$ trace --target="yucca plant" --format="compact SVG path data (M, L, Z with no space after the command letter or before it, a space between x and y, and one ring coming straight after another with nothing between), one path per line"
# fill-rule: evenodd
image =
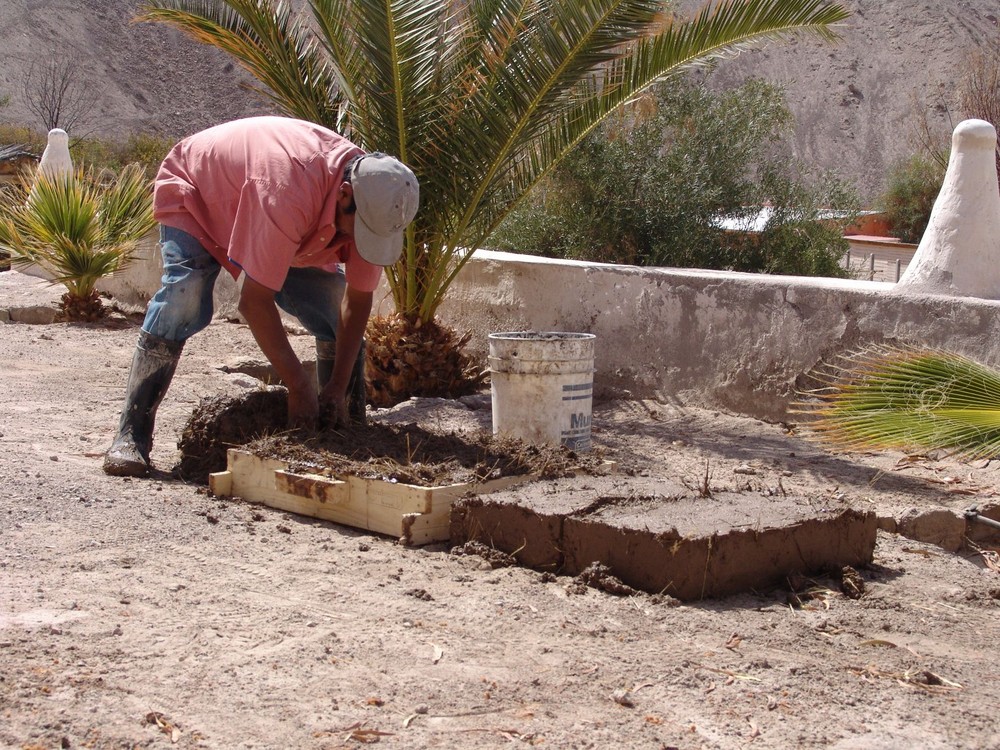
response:
M736 52L756 42L807 30L830 40L833 25L848 17L844 7L825 0L725 0L700 12L692 21L680 21L658 0L307 0L313 20L297 17L289 3L266 0L149 0L141 18L167 23L234 56L263 86L263 93L283 114L320 123L348 136L366 150L390 152L411 166L421 182L421 208L407 232L403 258L387 272L396 313L382 328L392 334L383 346L369 333L369 365L375 382L398 382L400 391L379 398L391 402L413 395L416 382L459 382L479 369L442 351L463 341L439 327L434 317L457 273L521 199L604 118L668 76ZM456 366L465 371L441 376L444 369Z
M53 283L63 284L67 290L62 299L62 309L67 320L94 321L107 313L95 288L99 280L123 267L129 261L139 240L155 227L152 211L152 196L150 182L140 165L130 165L116 175L109 176L107 170L78 169L70 174L54 177L35 170L24 173L14 187L0 192L0 248L9 252L15 267L36 264L48 273Z
M807 423L818 439L836 450L853 451L892 449L947 452L967 460L1000 456L1000 372L960 355L941 350L880 345L847 355L834 364L815 373L822 386L806 394L808 398L797 405L797 411L814 417Z

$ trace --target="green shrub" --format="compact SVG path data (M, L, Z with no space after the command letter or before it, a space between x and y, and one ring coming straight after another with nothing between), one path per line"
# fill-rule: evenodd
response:
M926 229L934 203L943 183L945 168L924 156L916 155L895 164L887 177L887 187L881 202L885 212L890 232L904 242L919 243Z
M164 157L174 144L174 140L146 134L132 134L122 141L92 138L84 139L72 146L71 153L74 161L94 165L117 172L130 164L140 164L148 178L154 177Z
M46 144L47 136L25 126L21 126L9 124L0 124L0 144L9 145L18 145L25 146L27 150L35 152L40 156Z
M106 312L96 289L97 281L128 264L139 240L155 226L149 181L138 164L133 164L108 177L109 170L79 167L71 173L51 177L40 170L23 173L13 189L0 193L0 249L9 253L15 266L37 264L47 271L54 282L63 284L68 289L63 298L63 309L70 320L96 320Z
M775 273L846 275L839 262L848 248L839 230L855 216L850 211L840 218L820 222L821 208L830 205L855 209L856 201L839 181L824 176L815 187L791 176L791 164L775 155L775 146L792 121L779 88L761 81L751 81L735 90L717 94L695 83L673 82L583 141L546 183L538 187L490 239L500 249L555 257L656 266L692 267ZM771 221L760 234L728 234L720 229L718 219L722 215L752 218L766 202L776 207Z

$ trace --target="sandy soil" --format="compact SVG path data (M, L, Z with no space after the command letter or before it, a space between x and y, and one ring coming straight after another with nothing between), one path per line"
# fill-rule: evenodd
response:
M390 539L208 495L204 488L169 479L123 480L102 475L99 457L111 439L137 329L125 320L114 326L0 324L0 441L4 455L0 471L0 747L351 748L370 743L402 748L489 748L521 744L557 748L993 748L1000 747L999 573L980 554L956 553L881 531L874 565L861 571L867 594L850 600L823 578L801 608L789 607L787 591L762 592L680 606L648 595L618 597L574 585L572 580L514 567L495 568L477 555L451 555L446 547L405 548ZM910 508L961 507L993 498L998 481L996 464L974 467L903 455L830 457L785 427L673 404L614 402L595 405L595 442L628 469L698 486L709 466L712 486L740 489L754 502L780 487L826 502L867 504L889 519ZM257 386L250 378L218 369L260 356L245 326L218 322L191 341L161 411L153 459L167 469L177 460L176 439L200 398ZM463 409L430 401L408 415L427 425ZM460 418L488 425L488 413L478 409ZM306 356L312 341L297 336L292 343Z

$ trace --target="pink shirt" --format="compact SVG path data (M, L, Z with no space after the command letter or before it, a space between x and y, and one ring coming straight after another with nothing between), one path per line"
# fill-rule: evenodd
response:
M335 231L335 204L347 160L364 152L342 136L311 122L272 116L243 119L215 126L182 140L168 154L161 166L154 184L154 214L158 222L192 234L235 278L242 272L269 289L280 290L290 267L316 267L331 271L343 263L348 285L361 291L375 291L383 269L359 257L352 239Z

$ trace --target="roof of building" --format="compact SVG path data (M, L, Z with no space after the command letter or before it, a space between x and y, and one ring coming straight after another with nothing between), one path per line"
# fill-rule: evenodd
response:
M775 208L769 205L759 206L749 206L739 213L717 216L713 221L713 226L724 231L750 233L758 233L763 232L775 214ZM858 216L873 215L880 212L874 211L867 211L853 212L831 209L820 209L815 215L816 220L833 219L842 219L854 215Z

